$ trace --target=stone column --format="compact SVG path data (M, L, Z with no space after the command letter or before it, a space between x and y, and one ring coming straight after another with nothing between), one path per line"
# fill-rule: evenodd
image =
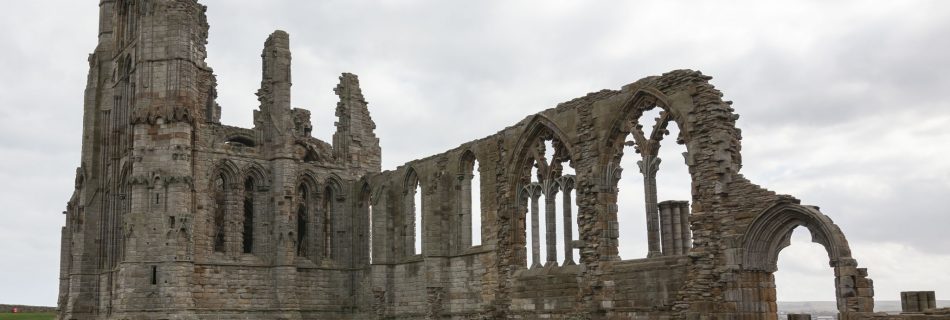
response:
M637 162L644 179L644 184L648 245L649 250L648 257L658 256L661 254L659 228L657 200L656 181L655 176L659 166L661 159L655 156L647 155L643 155L642 160Z
M936 308L935 291L911 291L909 292L901 292L901 297L902 313L920 313L926 310Z
M680 227L681 235L680 237L681 241L681 249L683 254L687 253L691 247L691 236L689 219L690 213L690 203L687 201L683 201L679 203L679 209L681 228Z
M669 208L670 214L670 221L672 232L671 236L672 240L672 251L668 254L679 255L684 253L682 245L682 239L681 206L679 201L670 204Z
M530 215L531 213L531 228L532 234L531 238L532 258L531 268L540 267L540 253L539 208L540 187L536 183L532 183L529 187L529 196L531 200Z
M574 181L572 176L563 176L560 184L563 201L563 219L564 255L565 257L563 265L574 265L575 263L572 252L573 226L576 222L572 220L572 204L570 196L573 186Z
M557 265L557 255L556 244L557 240L556 235L556 203L555 199L557 191L554 187L549 187L545 190L545 228L546 250L546 259L545 266L553 265Z
M662 247L662 255L674 255L673 243L672 216L673 201L665 201L658 204L659 214L659 222L661 227Z

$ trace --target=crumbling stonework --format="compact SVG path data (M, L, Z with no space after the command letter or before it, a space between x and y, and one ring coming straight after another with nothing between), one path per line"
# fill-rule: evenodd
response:
M381 172L381 149L357 76L343 73L337 87L336 130L331 144L311 137L310 113L291 106L291 54L288 34L278 30L265 40L259 110L254 112L254 129L221 125L213 71L204 61L208 28L203 7L194 0L101 0L99 43L89 60L90 70L86 92L82 157L62 234L63 247L59 307L63 319L777 319L774 280L777 256L797 226L806 227L829 254L841 316L847 319L898 319L905 316L873 314L873 283L851 255L847 240L831 219L814 207L755 185L741 175L740 133L733 108L699 71L679 70L642 79L621 88L591 93L530 116L490 136ZM649 252L645 259L621 260L618 255L618 180L639 178L644 179ZM692 199L656 199L655 178L661 162L657 153L671 123L681 129L675 142L686 146L684 158L692 179ZM638 157L640 168L621 168L622 157ZM644 111L661 108L658 119L641 119ZM938 319L939 314L922 312L913 319Z

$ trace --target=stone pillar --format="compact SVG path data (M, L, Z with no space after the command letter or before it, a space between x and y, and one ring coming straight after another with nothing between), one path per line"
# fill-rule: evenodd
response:
M656 181L655 176L659 166L661 159L655 156L647 155L643 155L642 160L637 162L644 179L644 184L648 245L649 250L648 257L658 256L661 254L659 228L657 200Z
M691 236L689 219L690 213L690 203L687 201L681 201L679 207L679 211L681 227L680 229L681 233L680 240L681 238L681 249L683 254L687 253L691 247Z
M556 244L557 240L556 235L556 203L555 199L557 191L553 188L546 188L545 197L545 228L546 250L546 259L545 266L553 265L557 265L557 255Z
M788 320L811 320L811 315L809 314L788 314Z
M529 187L529 196L531 200L530 212L531 216L531 229L532 233L531 240L532 255L531 268L533 268L541 266L540 261L540 252L539 209L539 205L538 201L540 196L540 188L536 183L532 183Z
M564 256L565 256L563 265L574 265L575 263L572 252L573 248L572 244L573 236L573 226L576 222L572 220L572 204L570 194L573 188L573 177L564 176L560 185L562 190L563 206L563 218Z
M926 310L936 308L935 291L911 291L909 292L901 292L901 297L902 313L920 313Z
M661 251L663 256L674 254L673 243L673 236L672 221L671 221L673 202L671 201L665 201L658 204L659 214L659 222L661 227L662 247Z
M672 234L672 252L669 253L675 255L680 255L684 253L682 245L682 239L681 206L679 201L673 203L669 206Z

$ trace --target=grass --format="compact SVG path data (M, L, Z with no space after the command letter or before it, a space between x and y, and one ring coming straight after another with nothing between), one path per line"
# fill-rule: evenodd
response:
M49 313L15 313L17 314L9 313L0 313L0 320L50 320L55 319L56 314L51 312Z

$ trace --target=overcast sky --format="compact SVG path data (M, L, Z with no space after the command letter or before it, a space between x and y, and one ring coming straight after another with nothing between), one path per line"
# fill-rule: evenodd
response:
M616 89L640 78L682 68L702 70L735 106L743 136L743 173L755 183L821 207L844 231L861 266L868 267L878 300L899 300L899 291L936 290L938 299L950 299L950 205L950 125L950 1L731 1L729 5L708 1L379 1L286 1L206 0L210 25L209 62L217 75L224 123L250 127L260 76L260 53L266 36L276 28L290 32L293 57L293 106L312 110L316 137L331 141L336 97L332 91L341 72L358 73L381 139L384 169L494 133L533 113L601 88ZM88 66L86 58L96 44L98 1L53 0L8 2L0 13L0 204L0 303L56 305L60 231L79 159L83 92ZM821 246L810 243L806 231L797 229L794 244L781 253L777 283L779 300L834 300L833 275ZM646 256L639 178L630 174L621 187L621 254L625 259ZM680 155L684 147L669 143L663 149L659 188L660 199L688 199L688 178Z

